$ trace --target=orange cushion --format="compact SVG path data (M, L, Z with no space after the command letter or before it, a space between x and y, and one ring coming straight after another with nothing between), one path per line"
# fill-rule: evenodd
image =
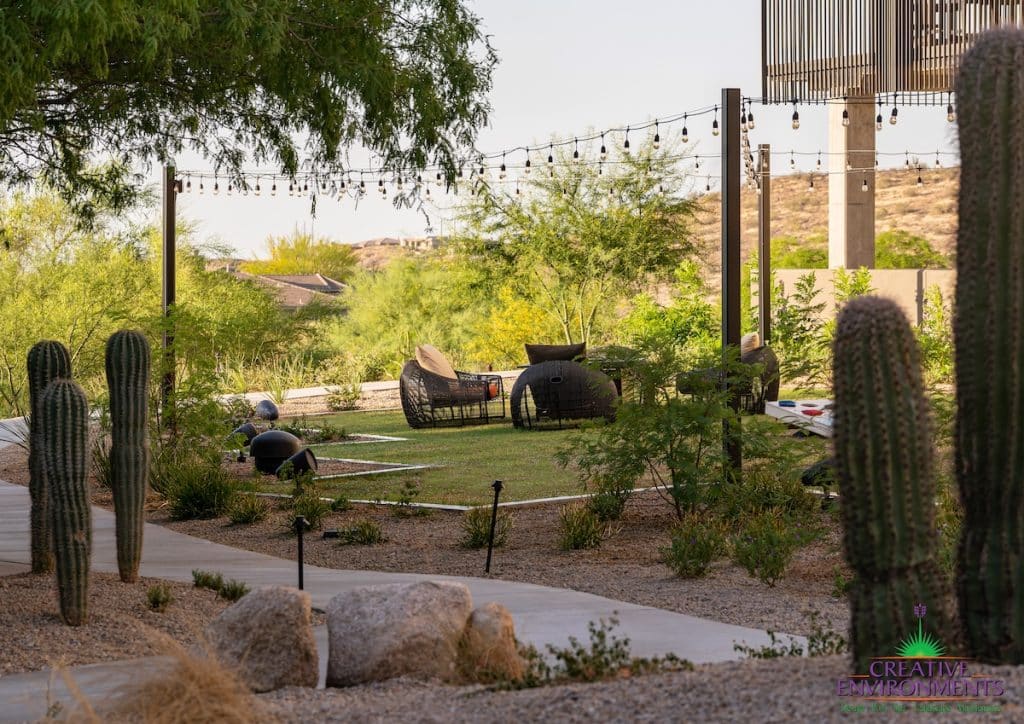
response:
M490 382L488 386L488 394L487 399L489 400L497 398L499 393L499 388L497 382Z
M416 357L417 361L424 370L448 379L456 379L457 375L451 364L441 352L431 345L419 345L416 349Z

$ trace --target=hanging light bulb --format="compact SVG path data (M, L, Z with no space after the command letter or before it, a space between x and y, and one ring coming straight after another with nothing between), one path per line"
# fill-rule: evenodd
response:
M499 171L499 179L504 180L507 176L507 172L505 160L505 154L503 153L501 165Z
M554 164L553 153L552 144L549 144L549 153L547 159L547 163L550 168Z
M215 177L215 182L213 190L214 195L218 195L219 193L219 183L217 179Z
M876 117L876 131L881 131L883 126L883 120L881 111L882 109L882 101L881 99L878 101L879 107L878 113Z
M422 182L422 176L421 174L417 174L416 179L416 184L421 186Z
M345 192L347 187L346 182L344 178L340 180L339 184L339 188L341 192Z
M706 184L706 192L710 192L711 190L710 179L710 175L707 179Z
M272 183L271 194L272 196L276 196L277 191L276 180Z
M572 158L574 163L579 164L580 156L578 148L578 140L574 138L574 149Z
M233 186L231 181L230 180L227 189L227 195L231 195L233 190Z
M876 168L876 170L879 166L879 157L876 151L874 159L874 164Z
M295 191L294 187L294 183L290 180L288 191L290 196L294 196L294 191Z
M628 154L630 149L629 132L630 130L628 126L627 126L625 134L625 138L623 147L626 154Z
M916 184L918 187L922 187L924 185L923 178L921 174L921 170L919 166L918 170L918 174Z
M360 178L359 187L361 191L365 191L365 180L361 174Z
M425 188L425 196L428 200L430 198L431 194L431 192L429 186Z
M656 151L660 147L660 143L661 139L660 138L659 125L657 121L655 123L655 133L653 141L653 147Z
M745 103L742 107L742 110L740 122L740 127L741 131L747 131L747 117Z
M442 185L442 175L440 172L436 172L435 184L439 187Z
M527 152L526 160L524 166L524 174L528 176L531 172L531 160L529 156L529 152Z
M187 179L185 187L186 192L191 192L191 182L190 177L187 177Z
M481 165L478 170L478 174L481 179L483 179L486 173L485 165Z
M327 189L327 184L325 180L322 180L320 185L321 191L321 192L326 193Z
M517 181L515 188L515 193L516 197L521 195L520 188L518 183Z
M896 105L897 101L897 94L893 93L893 106L889 120L890 125L896 125L898 117L898 110Z
M261 189L259 179L259 177L257 177L255 186L254 191L256 196L259 196L261 193Z
M204 193L204 185L202 179L200 179L199 186L199 193L202 194Z
M868 182L866 177L862 182L861 191L865 193L869 191L869 187Z
M905 164L905 168L909 170L910 169L909 152L906 152Z
M714 117L712 127L712 132L713 136L718 136L720 132L719 127L719 123L717 118L718 106L716 105L714 109Z
M941 167L941 163L938 150L936 153L935 167L939 168Z
M598 165L599 169L599 176L603 175L603 161L600 161Z
M688 115L684 114L684 122L682 131L681 135L683 144L688 143L689 139L689 135L687 125L687 116Z
M403 190L403 180L401 176L400 175L397 179L396 184L396 188L399 192Z
M800 127L800 119L798 110L797 105L797 100L793 100L794 107L794 111L792 117L792 123L791 123L793 130L798 130Z
M699 171L700 169L700 157L699 155L695 157L695 170Z
M817 170L820 172L822 168L821 156L821 152L819 150L816 165Z
M791 170L795 170L796 167L794 155L793 151L791 151L791 155L790 164Z
M954 123L956 120L956 116L953 104L952 105L951 95L950 93L948 97L947 114L947 121L950 123Z
M850 124L850 118L848 109L844 108L842 114L842 125L847 128Z
M755 130L755 124L754 115L751 108L747 114L747 126L748 130Z
M809 181L808 192L814 192L815 188L813 175L809 176Z
M602 131L601 136L600 159L602 163L607 157L607 150L604 137L605 135Z

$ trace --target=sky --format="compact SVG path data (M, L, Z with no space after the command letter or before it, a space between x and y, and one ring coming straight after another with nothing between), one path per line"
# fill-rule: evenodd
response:
M722 87L739 87L744 96L761 96L760 1L634 0L625 3L602 0L467 0L500 56L490 96L492 110L488 125L480 131L476 148L487 153L524 145L545 144L553 137L565 138L670 116L720 103ZM372 192L355 207L354 201L319 200L316 219L311 218L309 199L280 193L276 197L198 194L179 195L179 215L195 225L199 238L225 243L246 258L266 254L266 237L304 229L345 243L383 236L422 236L428 227L435 233L444 233L451 227L450 211L431 208L429 220L416 210L398 210ZM812 171L818 150L827 151L827 110L821 106L801 107L801 129L791 130L792 107L756 107L756 125L750 143L772 143L775 173L789 173L789 151L797 151L798 170ZM945 119L945 108L901 108L897 127L886 124L876 141L880 155L881 166L903 166L905 150L916 152L933 165L936 150L955 151L953 128ZM695 153L718 154L721 139L712 137L709 117L687 123ZM212 170L208 163L192 153L176 158L178 169ZM154 185L159 177L159 168L149 174ZM954 162L951 156L943 156L943 166ZM669 130L678 134L681 124L674 124ZM704 188L704 175L695 184Z

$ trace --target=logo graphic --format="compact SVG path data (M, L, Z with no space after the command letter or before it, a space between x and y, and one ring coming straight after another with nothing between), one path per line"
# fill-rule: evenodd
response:
M953 712L1000 712L1002 707L997 703L984 703L980 700L1001 697L1005 692L1005 681L967 672L971 659L946 655L946 648L939 638L924 628L927 607L919 602L912 610L918 621L917 629L898 643L895 656L880 656L872 658L867 673L849 675L836 681L836 695L841 698L841 709L844 713L867 712L894 712L913 711L933 713Z

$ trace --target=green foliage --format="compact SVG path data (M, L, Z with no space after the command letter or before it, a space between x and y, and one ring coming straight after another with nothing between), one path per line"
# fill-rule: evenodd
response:
M917 330L917 338L920 346L923 369L927 385L948 384L952 382L954 369L954 343L952 329L952 315L949 306L945 301L940 288L936 285L931 285L924 291L923 316L921 325Z
M844 637L830 628L826 628L820 620L820 615L816 610L809 613L811 632L807 637L806 655L810 657L838 655L848 651L848 643ZM790 637L787 643L778 638L772 630L766 631L771 644L755 648L741 644L734 644L734 650L750 658L761 659L769 659L790 656L802 657L805 653L805 649L796 638Z
M342 545L374 545L386 542L380 525L374 521L367 519L363 519L357 521L347 528L339 530L339 543Z
M329 388L329 393L326 400L327 407L333 411L342 411L353 410L357 407L362 395L359 382L351 382Z
M307 445L312 445L344 441L348 436L344 427L336 425L326 419L320 419L312 422L303 414L301 417L277 423L276 428L290 433L301 439Z
M650 144L640 144L638 152L614 155L601 174L595 166L571 163L567 155L551 166L551 174L537 174L522 183L521 196L502 186L481 184L459 209L464 236L455 243L456 252L471 263L493 288L510 283L519 295L542 309L556 325L561 339L592 343L616 304L626 294L638 292L644 282L674 269L694 247L688 226L695 210L695 202L682 191L685 177L675 160L672 144L663 144L659 151Z
M248 586L243 582L233 579L223 582L217 591L219 596L231 602L236 602L246 595L250 590Z
M228 511L228 517L231 523L237 525L249 525L265 520L269 513L269 505L265 499L251 494L238 494L235 498Z
M696 578L705 575L710 563L724 551L724 537L716 521L699 514L688 514L675 525L671 532L671 541L669 546L662 549L662 558L666 565L678 576L685 578Z
M881 269L946 269L950 267L949 259L943 254L935 249L926 238L914 235L907 231L896 229L879 234L875 241L875 267Z
M224 583L223 576L219 573L197 569L193 569L192 574L194 586L198 588L204 588L216 591L220 590Z
M561 548L565 550L576 550L596 548L600 546L603 537L605 533L605 527L589 506L577 503L572 503L563 507L559 513L559 539Z
M751 517L734 537L732 543L734 561L749 573L771 587L782 577L795 551L803 541L796 531L792 530L781 516L771 513L763 513Z
M153 470L153 488L165 496L169 503L170 516L174 519L179 520L216 518L227 513L234 501L236 490L230 475L221 465L218 459L212 459L208 456L183 451L163 456Z
M238 172L248 157L295 174L303 158L320 170L341 166L347 146L362 145L393 168L422 168L428 161L438 162L452 178L461 157L471 149L476 130L486 121L494 53L477 27L478 20L460 2L392 1L371 5L334 1L311 4L291 0L250 4L182 2L166 0L103 0L98 2L36 3L11 16L5 25L2 58L0 121L5 148L11 149L0 167L0 175L6 183L28 183L42 177L68 197L80 199L79 214L91 209L84 193L93 193L122 207L134 198L127 172L136 162L173 157L188 147L204 156L227 177ZM97 152L111 156L118 164L98 171L87 164Z
M170 586L166 583L159 583L151 586L147 590L147 604L149 609L162 614L174 600Z
M548 657L544 657L533 647L521 648L520 652L526 663L526 671L522 680L511 682L502 682L505 688L529 688L574 682L592 682L641 674L693 670L693 664L672 654L661 657L645 658L632 656L630 652L630 639L617 636L613 632L619 622L614 616L607 620L601 618L598 623L588 622L589 641L586 646L574 637L569 636L569 647L547 646Z
M847 577L844 573L841 567L837 565L833 570L833 587L831 595L835 598L844 598L849 592L853 585L854 577Z
M607 489L598 491L589 498L587 505L600 522L608 522L620 519L624 511L626 503L632 491L628 490Z
M771 268L776 269L826 269L828 265L828 244L827 239L821 235L815 235L804 241L792 236L775 237L771 241Z
M305 518L309 529L318 530L322 528L323 521L332 512L332 503L322 499L320 490L310 483L303 486L297 486L291 501L291 509L296 517L301 516Z
M330 506L331 512L338 513L346 512L352 508L352 504L347 497L341 495L336 497L331 501Z
M464 547L472 549L479 549L488 546L492 513L491 508L483 507L474 507L466 511L462 516L461 525L463 534L459 544ZM511 514L504 508L499 508L495 525L494 546L499 547L505 544L512 529L514 520Z
M252 260L241 264L241 271L256 275L305 275L320 274L335 281L344 282L352 276L357 264L357 258L351 246L323 238L315 238L310 234L296 231L290 236L272 237L267 240L269 258Z
M414 514L422 514L428 512L424 509L415 510L411 507L420 493L421 484L418 480L411 478L407 478L402 480L401 484L397 493L396 505L392 508L395 516L403 517Z
M792 293L787 295L784 285L780 282L773 284L772 323L772 347L779 359L781 379L786 382L811 386L823 384L828 378L830 358L827 340L824 331L823 315L827 305L824 301L818 301L818 294L815 288L816 278L813 271L798 277Z

